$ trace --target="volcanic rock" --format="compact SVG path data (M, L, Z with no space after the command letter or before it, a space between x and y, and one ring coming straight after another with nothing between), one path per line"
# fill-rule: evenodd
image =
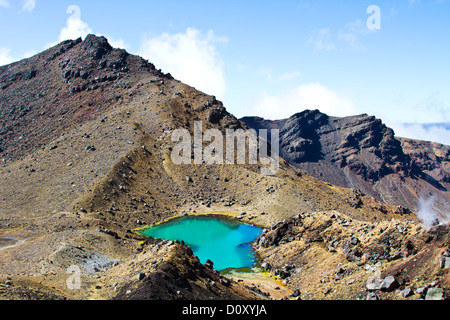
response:
M448 221L450 209L450 179L450 147L437 143L395 137L394 131L383 124L381 120L366 114L339 118L326 115L317 110L307 110L296 114L287 119L277 120L268 120L258 117L246 117L239 119L252 129L280 129L280 156L296 167L319 179L338 186L356 188L364 193L388 204L401 206L400 214L409 214L410 210L417 210L420 196L424 194L432 194L441 199L432 205L437 215ZM356 199L351 203L356 207L360 206L360 201Z

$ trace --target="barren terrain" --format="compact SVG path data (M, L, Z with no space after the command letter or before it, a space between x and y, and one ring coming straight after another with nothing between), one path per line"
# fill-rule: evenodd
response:
M281 298L272 285L252 279L238 281L239 277L222 275L208 265L202 265L189 247L177 242L145 239L134 230L185 213L224 212L266 229L255 245L261 260L260 265L284 282L278 291L288 298L317 299L361 299L373 294L381 298L404 299L399 290L410 288L413 293L405 298L412 299L424 296L432 287L443 291L442 298L449 295L449 269L445 262L449 254L449 226L445 224L428 229L423 228L414 213L382 202L360 191L322 181L280 159L280 169L276 176L261 176L261 165L175 165L169 155L175 143L170 140L174 128L185 128L193 132L193 120L202 120L205 129L248 128L227 111L220 101L164 74L149 62L118 49L112 49L105 38L90 35L84 40L65 41L35 56L0 68L0 106L1 120L0 147L0 299L256 299ZM392 275L400 283L394 290L367 289L368 277L379 271L382 278ZM75 290L69 285L74 265L81 273L81 287Z

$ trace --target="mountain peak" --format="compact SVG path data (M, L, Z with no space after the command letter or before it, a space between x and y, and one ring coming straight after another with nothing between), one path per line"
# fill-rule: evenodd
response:
M83 42L83 47L93 58L97 60L102 58L105 54L110 53L113 49L106 38L103 36L98 36L91 34L88 34Z
M12 159L21 158L31 150L41 148L53 138L55 134L59 134L96 116L120 101L122 94L143 79L173 79L170 75L164 74L148 61L140 57L128 54L124 49L113 49L105 37L90 34L84 39L66 40L32 57L4 66L0 67L0 154L3 158Z

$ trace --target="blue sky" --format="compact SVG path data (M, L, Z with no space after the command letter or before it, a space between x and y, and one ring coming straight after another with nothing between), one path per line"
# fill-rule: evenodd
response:
M341 116L364 113L377 116L394 129L397 135L450 144L450 131L444 126L423 126L422 123L450 123L450 0L344 1L233 1L101 1L0 0L0 65L30 56L66 38L75 38L90 33L106 35L114 47L123 47L133 54L139 54L178 79L220 99L228 110L237 116L256 115L274 119L287 117L305 109L318 109L330 115ZM366 9L375 4L380 10L380 29L370 30L366 22L373 14Z

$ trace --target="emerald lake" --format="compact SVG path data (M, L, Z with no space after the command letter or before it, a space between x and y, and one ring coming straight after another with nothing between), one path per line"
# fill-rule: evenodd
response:
M227 217L219 216L183 216L185 217L176 218L162 224L150 227L141 231L142 235L159 239L163 239L184 241L184 243L192 248L194 254L200 259L201 263L205 263L209 258L214 264L214 268L219 271L231 268L235 268L252 267L256 261L256 256L251 244L262 232L262 229L251 225L245 224Z

